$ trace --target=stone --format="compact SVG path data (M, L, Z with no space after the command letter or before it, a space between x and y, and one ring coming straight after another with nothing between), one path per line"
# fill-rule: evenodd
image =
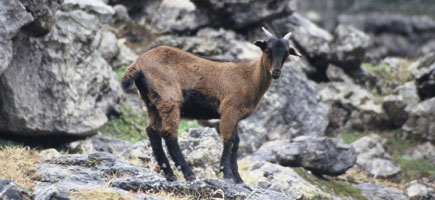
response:
M359 139L352 143L352 145L357 153L358 154L356 162L359 167L368 172L372 175L376 177L382 177L380 178L390 177L395 175L400 172L400 168L396 166L389 160L391 157L385 150L382 146L385 142L385 139L383 139L379 136L374 134L370 134L372 135L365 136Z
M127 149L133 145L130 142L106 136L98 135L96 135L91 137L84 140L75 141L70 143L68 146L69 152L73 153L84 154L89 154L97 152L104 152L113 153L111 154L119 155Z
M32 199L32 197L31 193L20 186L14 182L8 179L0 179L0 199L5 200L23 200Z
M252 158L254 160L260 160L278 163L283 166L299 167L303 167L308 170L317 175L329 175L336 176L344 173L355 164L357 157L355 151L351 146L338 143L335 139L323 137L304 136L300 136L291 140L290 142L286 141L276 141L268 142L261 146L260 149L253 153Z
M419 103L413 107L409 114L408 120L406 122L402 127L403 130L410 133L414 136L418 138L422 138L431 141L435 141L435 125L433 122L435 119L435 97L430 99L426 100Z
M62 6L62 10L73 10L77 8L78 8L92 14L94 14L99 17L102 22L108 22L110 19L114 14L115 13L112 7L108 5L101 1L96 0L98 1L92 0L94 1L82 0L63 0Z
M99 152L88 155L64 155L47 163L41 163L37 164L37 171L40 177L39 181L36 182L35 191L36 194L41 194L46 191L53 191L52 194L98 187L102 187L110 182L110 187L121 194L127 191L141 191L145 192L150 191L157 192L161 191L170 192L176 194L190 194L201 197L215 197L233 199L250 197L250 199L287 199L285 195L279 192L258 187L254 185L234 184L233 182L220 179L205 179L189 182L183 181L167 182L165 178L159 175L150 169L139 167L123 161L117 160L112 154L105 152ZM146 195L140 199L149 198ZM222 192L214 192L218 190Z
M101 54L101 55L106 61L110 63L115 57L119 52L116 35L113 32L109 31L102 31L101 34L100 45L98 46L98 50Z
M8 68L13 56L13 45L11 40L19 31L21 27L33 21L34 19L31 14L27 12L25 7L18 1L13 0L11 1L3 1L0 10L0 71L0 76Z
M26 33L28 33L33 36L39 37L47 34L55 23L55 12L59 8L62 1L60 0L44 0L40 1L30 0L19 0L25 7L27 11L31 13L34 19L30 24L26 25L25 29Z
M339 105L345 109L351 112L347 126L353 129L360 130L370 130L382 128L387 128L390 126L389 123L388 118L383 109L381 105L375 103L375 98L371 93L364 89L352 83L338 82L329 82L318 88L319 92L318 93L322 101L331 105Z
M404 195L402 190L396 189L398 188L386 187L382 186L372 183L362 183L364 184L354 185L355 188L359 189L364 196L369 199L374 200L409 200L409 198Z
M247 177L245 179L248 181L257 182L257 185L265 189L273 190L277 191L282 192L286 195L288 199L302 199L309 198L311 194L317 194L320 196L331 196L323 191L314 185L310 183L303 178L291 168L268 162L258 162L249 167L246 173ZM250 158L245 158L248 160Z
M394 89L391 95L384 97L382 104L382 106L388 116L390 120L394 125L395 127L400 128L406 121L408 119L409 113L411 110L420 100L417 93L417 89L414 82L410 81Z
M406 189L406 193L409 198L417 200L427 200L431 199L435 197L435 194L434 189L428 187L422 184L418 184L418 183L412 185Z
M56 21L49 33L42 37L34 38L21 33L15 37L13 47L13 56L8 68L0 78L0 89L2 93L0 100L0 133L27 135L43 135L56 134L87 135L94 134L107 120L106 113L116 110L121 99L122 90L116 76L107 62L96 49L100 40L95 37L101 30L101 22L97 15L91 14L73 6L72 1L68 1L70 6L62 6L62 10L58 10L55 15Z
M347 75L342 68L336 66L332 64L330 64L327 69L326 71L326 75L329 80L334 82L338 82L353 83L353 82L352 78Z
M239 133L241 138L240 147L241 154L254 152L258 148L267 141L290 139L301 135L318 136L323 136L328 123L328 116L329 106L320 101L312 85L300 68L305 64L296 58L291 58L290 62L285 62L280 79L276 80L264 96L255 113L246 119L242 120L239 124Z
M113 6L114 12L115 10L115 15L114 17L116 21L126 21L130 20L130 17L128 13L127 7L125 7L125 6L121 4L116 4L118 5Z
M50 160L58 158L58 157L62 155L55 149L53 148L49 148L51 149L45 149L39 152L39 156L44 160Z
M409 149L406 150L403 156L406 159L411 160L422 159L426 160L435 165L435 146L430 143L431 142L427 142L423 144L421 144L413 148Z
M191 167L193 171L197 177L215 177L219 172L220 160L223 149L223 144L220 136L215 129L211 128L203 128L201 129L189 129L189 131L181 134L178 138L179 144L183 154L186 160Z
M431 40L434 39L435 21L425 16L404 16L399 14L381 13L363 13L359 14L352 14L340 15L338 19L339 22L345 24L350 24L363 31L370 34L373 41L370 45L369 49L373 49L381 47L385 48L384 54L376 54L372 52L371 57L377 59L388 56L415 57L422 55L422 46Z
M413 63L409 66L411 72L414 76L416 80L416 82L418 93L421 99L423 100L435 97L435 53L429 53L431 54L426 55Z
M118 53L111 63L113 69L117 69L121 67L127 67L135 61L139 57L133 50L126 46L125 42L127 41L123 38L117 40L118 49Z
M277 1L271 0L258 1L234 0L229 1L211 0L197 1L199 0L192 0L200 9L204 9L208 11L208 14L214 24L228 28L237 29L243 29L255 24L259 24L291 14L296 10L296 1L292 0L281 0Z

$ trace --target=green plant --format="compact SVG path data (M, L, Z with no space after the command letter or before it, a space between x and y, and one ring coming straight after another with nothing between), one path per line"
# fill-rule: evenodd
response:
M178 134L180 134L185 131L189 129L190 128L198 128L198 124L194 121L187 120L183 119L181 119L179 123L178 130Z
M430 176L434 178L435 178L435 165L424 159L422 159L408 160L399 155L394 155L392 161L393 159L393 162L399 165L401 169L400 176L406 180L414 180L422 177L423 176Z
M343 131L341 134L341 138L343 142L344 143L346 144L350 144L359 139L362 136L357 135L355 132L347 131Z
M100 130L103 134L109 136L133 142L137 142L138 141L146 138L145 126L147 122L147 118L146 118L145 114L140 114L135 111L127 105L124 105L122 115L120 116L109 116L109 120Z

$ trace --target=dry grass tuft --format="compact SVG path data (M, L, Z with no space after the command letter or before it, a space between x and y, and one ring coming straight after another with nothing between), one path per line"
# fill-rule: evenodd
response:
M39 162L39 157L38 152L26 149L25 147L17 146L0 146L0 177L12 180L22 187L26 189L33 189L34 181L37 177L36 172L36 168L35 164Z

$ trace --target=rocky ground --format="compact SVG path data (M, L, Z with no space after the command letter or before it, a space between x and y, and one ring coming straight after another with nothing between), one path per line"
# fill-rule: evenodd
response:
M334 13L334 23L327 23L330 15L320 19L315 17L325 15L320 9L307 10L305 4L294 0L236 1L159 0L145 1L99 0L88 1L74 0L45 0L38 3L28 0L3 1L0 7L0 174L0 199L260 199L435 199L435 42L435 21L425 16L410 16L387 13ZM167 182L159 172L151 153L145 131L145 111L134 89L125 93L120 90L119 79L126 67L152 44L164 44L174 46L199 55L227 59L251 59L259 56L259 51L252 41L265 38L260 26L265 26L280 36L292 30L292 44L302 52L303 58L291 58L285 63L281 78L273 83L255 114L238 124L241 139L239 164L242 177L246 184L236 184L221 178L218 168L222 146L217 130L203 126L216 127L216 121L200 122L182 120L179 130L179 141L184 155L198 177L197 181L185 182L179 172L177 182Z

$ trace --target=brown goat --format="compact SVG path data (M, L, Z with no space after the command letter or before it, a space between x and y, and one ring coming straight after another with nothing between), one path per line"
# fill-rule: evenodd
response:
M164 138L169 152L178 169L181 169L186 180L194 180L195 176L182 155L177 140L177 130L180 117L195 119L220 119L220 133L223 140L224 148L220 163L225 178L233 179L236 183L243 182L238 172L237 157L239 138L237 131L238 122L252 114L256 109L262 97L272 83L272 79L279 78L284 61L290 55L302 56L297 50L289 46L290 33L280 39L273 36L270 32L263 28L268 37L267 40L256 41L255 44L263 50L259 58L249 61L235 62L215 61L199 57L176 48L165 46L154 47L145 52L132 64L128 67L122 80L122 86L125 90L135 83L146 105L149 119L147 130L155 158L165 173L166 178L171 181L176 180L162 147L162 137Z

